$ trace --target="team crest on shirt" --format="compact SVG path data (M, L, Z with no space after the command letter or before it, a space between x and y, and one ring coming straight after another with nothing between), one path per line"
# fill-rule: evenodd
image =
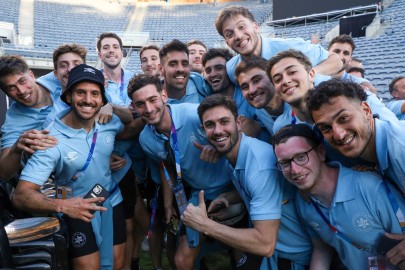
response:
M320 229L320 228L319 224L313 221L310 221L309 223L314 230L319 231Z
M105 143L107 144L111 144L114 140L113 136L111 135L106 135L105 138Z
M79 248L85 245L86 241L86 235L84 233L80 232L77 232L72 235L72 243L75 248Z
M194 133L195 132L191 132L188 138L189 142L192 143L195 141L196 141L196 137Z
M157 152L158 157L161 159L166 159L166 157L167 153L164 151L161 151Z
M352 225L355 231L362 232L370 232L373 226L372 218L368 215L364 213L358 213L354 215L352 219Z
M78 156L76 151L72 151L72 152L67 153L66 157L64 158L66 158L68 162L71 162L77 159L78 157Z

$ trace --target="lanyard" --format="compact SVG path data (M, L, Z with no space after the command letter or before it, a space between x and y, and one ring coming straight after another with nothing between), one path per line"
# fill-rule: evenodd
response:
M158 186L155 192L155 195L153 201L152 211L151 215L149 228L148 232L146 236L146 239L150 239L152 233L154 222L156 216L156 212L158 201L159 192L160 186Z
M294 112L292 110L291 115L291 124L295 125L296 123L296 117Z
M121 69L121 79L120 92L120 96L122 97L124 96L122 96L125 84L124 77L124 71L125 70Z
M334 233L342 239L358 249L361 250L368 252L374 252L373 249L366 247L363 245L352 240L346 235L338 230L337 228L333 226L320 209L317 203L311 198L310 199L312 203L317 212L328 226Z
M89 151L88 156L84 165L84 166L71 177L70 181L73 182L79 178L81 174L85 171L90 163L94 150L96 144L98 132L98 129L96 129L93 135L92 143Z
M174 123L173 119L170 120L172 120L171 131L171 137L173 145L173 150L174 154L176 171L177 175L176 180L177 178L177 184L181 183L182 177L180 163L180 155L178 145L177 134ZM171 118L172 118L172 115L170 107L168 107Z

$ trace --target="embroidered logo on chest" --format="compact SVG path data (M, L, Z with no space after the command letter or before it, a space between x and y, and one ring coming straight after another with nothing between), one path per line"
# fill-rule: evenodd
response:
M364 213L358 213L354 215L352 219L352 225L354 230L360 232L368 232L372 230L373 224L372 218L368 215Z
M66 155L65 159L66 158L68 162L71 162L77 159L78 157L77 152L73 151L71 152L70 152Z

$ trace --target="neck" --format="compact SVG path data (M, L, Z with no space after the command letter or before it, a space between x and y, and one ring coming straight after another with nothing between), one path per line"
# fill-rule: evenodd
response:
M116 68L112 69L106 66L104 68L104 72L108 79L117 83L120 83L121 81L121 67L119 64Z
M228 96L233 98L235 89L232 83L228 88L221 91L220 93L224 96Z
M376 150L375 139L375 121L376 120L372 119L370 124L371 132L371 136L368 143L363 151L360 155L361 158L368 161L375 163L379 162L378 161Z
M333 200L338 180L339 169L335 167L329 167L323 162L320 177L319 175L318 183L307 192L311 195L316 198L324 205L329 208Z
M225 156L226 158L233 167L237 166L236 165L238 154L239 149L242 136L243 135L239 132L238 136L239 135L237 143L233 146L233 147Z
M270 115L274 116L278 116L282 114L284 110L284 101L277 95L275 95L264 108Z
M40 85L38 84L36 84L38 95L38 99L37 103L32 107L35 108L39 108L50 105L52 104L52 100L50 96L50 92Z
M72 110L69 113L61 119L63 123L70 127L74 129L79 129L83 128L88 134L93 128L95 123L95 119L94 117L88 120L79 119L74 113Z
M165 89L169 98L179 100L184 96L186 92L186 88L182 89L179 89L171 87L166 84L165 85Z
M343 68L342 70L332 76L333 78L340 79L344 74L345 70Z
M306 103L302 101L298 106L291 106L291 108L295 115L299 120L309 124L313 124L313 121L309 112L306 106Z
M155 129L160 133L164 134L165 136L170 137L171 132L172 120L171 116L170 115L168 106L166 106L164 112L163 118L161 120L158 124L154 125Z

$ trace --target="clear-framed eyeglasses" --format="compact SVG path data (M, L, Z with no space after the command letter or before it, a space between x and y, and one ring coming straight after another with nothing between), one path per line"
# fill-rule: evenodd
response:
M313 147L307 151L302 153L300 153L294 156L293 158L285 160L281 160L276 163L276 165L280 171L284 172L290 170L291 168L291 162L293 162L298 165L301 166L306 164L309 162L309 158L308 153L312 151L317 146Z

